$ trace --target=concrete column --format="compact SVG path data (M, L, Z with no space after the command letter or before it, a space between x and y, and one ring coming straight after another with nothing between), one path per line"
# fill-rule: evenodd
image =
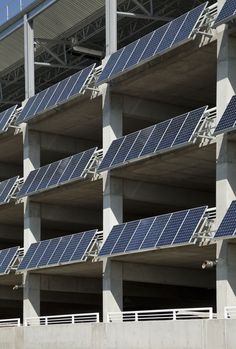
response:
M26 198L24 202L24 248L26 252L31 244L35 242L40 241L41 233L41 222L40 205L36 203L31 202L30 198ZM26 272L24 275L24 289L23 312L24 318L29 317L36 317L40 315L40 275L34 275L31 273ZM38 133L33 131L29 130L27 125L24 125L24 178L26 178L31 171L40 166L40 138Z
M117 49L117 0L106 0L105 4L105 8L106 14L105 13L106 19L106 56L108 56L115 52Z
M114 178L110 173L106 172L103 177L103 229L104 239L107 237L113 225L118 224L123 222L123 184L121 179ZM105 322L107 318L107 312L123 310L123 291L122 286L123 282L122 271L122 264L112 261L109 258L104 260L103 267L103 318ZM105 153L113 140L121 136L122 136L123 102L122 97L112 95L110 89L109 85L105 84L103 88L103 149Z
M217 30L217 107L217 118L220 119L227 105L231 98L236 92L236 39L228 35L227 30L227 25L220 25ZM216 174L217 179L216 186L217 225L219 225L232 200L236 198L236 144L230 141L228 135L221 135L217 137L217 150L216 159L217 157ZM227 241L221 241L217 243L217 252L216 257L218 260L216 273L217 281L217 309L218 317L222 319L224 312L224 307L229 306L236 305L236 248ZM218 1L220 10L225 0Z

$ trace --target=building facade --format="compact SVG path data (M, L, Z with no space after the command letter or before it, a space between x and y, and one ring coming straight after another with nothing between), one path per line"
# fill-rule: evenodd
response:
M91 1L52 0L21 2L5 7L0 18L0 129L0 248L0 328L0 342L3 348L156 348L235 348L236 304L235 195L236 191L235 104L235 22L236 4L232 0L204 1L134 0L130 1L96 0Z

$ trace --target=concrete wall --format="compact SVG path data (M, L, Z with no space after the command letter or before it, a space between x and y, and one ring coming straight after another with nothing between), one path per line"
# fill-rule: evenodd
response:
M154 322L124 323L103 324L58 325L45 327L39 327L6 328L0 329L0 349L7 349L92 349L185 349L235 349L236 345L236 320L189 320L187 321L164 321Z

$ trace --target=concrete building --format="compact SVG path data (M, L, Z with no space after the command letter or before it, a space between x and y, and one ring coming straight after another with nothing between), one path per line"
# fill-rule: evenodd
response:
M234 238L213 238L236 194L236 162L235 129L215 135L214 131L236 91L236 28L234 18L236 7L231 0L231 14L217 26L215 21L226 0L210 1L204 6L203 0L90 0L14 0L0 10L0 180L0 243L0 347L9 349L36 348L145 348L149 349L192 348L236 348L236 247ZM158 240L149 248L128 248L138 229L146 224L143 219L172 213L171 218L178 228L169 227L168 234L173 235L172 242L158 246ZM109 164L100 170L106 156L112 153L111 144L127 135L126 153L140 145L141 150L147 143L143 135L154 125L165 125L158 145L143 156L135 156L115 162L114 157L122 150L120 142ZM57 238L66 237L67 248L76 235L82 242L94 228L96 230L84 249L82 256L63 261L62 240ZM176 127L169 128L173 120L181 120L179 131L192 112L205 106L188 140L174 144L180 133ZM204 213L196 223L189 239L183 243L174 243L191 209L205 206ZM117 236L109 253L100 253L117 225L137 220L134 230ZM93 148L91 155L79 175L75 175L81 160ZM139 46L143 47L142 58L148 46L154 52L144 59L136 57ZM73 161L78 158L65 181L61 179ZM158 148L165 134L172 143ZM166 41L154 30L165 27ZM77 82L84 73L84 78L79 90L73 92ZM179 223L175 222L179 211L187 212ZM116 251L114 243L126 244L126 249ZM15 177L6 196L7 181ZM18 246L6 266L6 257ZM200 8L198 16L190 21L196 8ZM146 45L140 40L145 34L148 40ZM50 185L53 175L60 176ZM51 262L56 255L60 257L56 263ZM69 77L82 70L81 76ZM68 86L71 94L66 96ZM191 227L184 232L191 232Z

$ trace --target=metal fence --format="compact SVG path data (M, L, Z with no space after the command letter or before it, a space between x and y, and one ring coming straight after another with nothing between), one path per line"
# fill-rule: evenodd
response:
M30 318L26 318L25 321L24 325L27 326L46 326L51 325L68 324L89 323L98 323L99 321L99 313L86 313L82 314L73 314L63 315L34 317Z
M107 322L117 322L140 321L148 321L171 320L176 320L199 319L213 319L213 310L210 306L209 308L199 308L177 309L165 309L161 310L141 311L114 312L107 313Z
M3 327L19 327L21 325L20 320L20 318L16 318L12 319L0 319L0 328Z

